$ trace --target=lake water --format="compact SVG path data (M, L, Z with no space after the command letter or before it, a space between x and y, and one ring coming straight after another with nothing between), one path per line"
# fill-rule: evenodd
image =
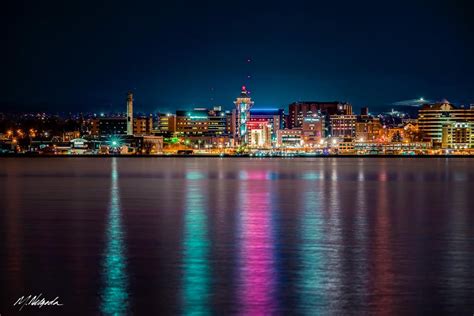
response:
M0 315L81 315L112 314L116 315L235 314L259 315L280 314L324 315L373 314L444 314L470 315L474 314L474 159L320 158L270 159L216 158L1 158L0 163ZM20 296L40 293L47 299L58 297L62 306L25 306L20 313L14 303Z

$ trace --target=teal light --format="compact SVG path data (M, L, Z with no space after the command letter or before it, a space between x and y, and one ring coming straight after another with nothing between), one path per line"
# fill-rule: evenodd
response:
M304 205L304 210L300 221L301 225L301 245L300 249L301 267L299 274L297 286L299 294L299 308L303 315L318 315L325 314L325 310L327 303L327 299L325 295L327 290L326 285L328 281L324 274L325 268L325 254L326 244L324 240L324 222L321 205L319 204L320 195L310 189L309 191L305 192Z
M209 259L210 243L208 235L207 219L205 203L206 198L202 188L200 181L192 181L188 178L186 189L186 211L184 221L183 256L182 305L184 315L209 315L210 287L210 274Z
M103 284L101 294L101 300L100 309L102 314L107 315L127 315L129 312L129 306L128 279L126 270L127 266L127 261L125 255L125 250L124 233L122 227L121 218L120 195L118 181L117 160L113 157L112 162L110 201L106 235L106 247L102 265Z

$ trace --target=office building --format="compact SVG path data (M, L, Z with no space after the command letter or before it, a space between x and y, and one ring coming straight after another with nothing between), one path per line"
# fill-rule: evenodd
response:
M311 117L314 115L318 115L326 117L326 126L328 126L329 120L329 115L352 115L352 107L349 103L336 101L329 102L309 101L305 101L303 102L295 102L289 105L289 112L288 116L287 127L291 129L301 127L303 123L304 117Z
M356 115L330 115L330 129L332 137L347 138L354 138L356 135Z
M127 118L121 117L111 117L109 118L101 118L98 120L98 124L99 136L125 135L127 135L127 133L128 123Z
M474 123L474 106L466 107L456 107L446 100L440 101L442 102L431 104L425 104L419 111L419 115L418 122L420 131L423 135L423 140L432 142L434 147L440 147L442 142L443 132L443 126L458 122L465 123L463 122Z
M443 125L442 132L442 149L469 149L474 148L474 123L470 122L451 122Z
M200 108L195 108L194 110L186 111L176 111L176 132L181 136L189 136L218 137L227 135L227 122L226 113L219 106L212 109Z
M133 120L133 134L136 135L151 135L153 130L153 117L151 114L148 116L134 117Z

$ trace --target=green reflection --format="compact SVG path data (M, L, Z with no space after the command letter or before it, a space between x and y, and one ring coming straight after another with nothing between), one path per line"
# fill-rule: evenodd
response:
M112 158L111 185L109 213L107 227L107 241L105 253L103 261L103 272L104 286L101 295L101 304L100 308L102 313L108 315L124 315L128 313L129 306L128 299L128 283L126 271L127 264L125 256L124 235L121 222L120 194L118 183L118 175L116 158Z
M300 249L301 267L298 283L300 310L302 315L318 315L322 314L327 303L325 295L326 288L325 285L326 277L324 273L325 269L324 262L324 237L323 228L324 222L316 191L307 191L304 197L304 212L301 221L301 245Z
M186 204L184 230L183 253L183 314L190 315L210 315L209 306L210 280L209 255L209 245L206 210L204 205L205 201L205 197L202 191L201 182L195 180L203 178L195 174L187 180L186 187Z

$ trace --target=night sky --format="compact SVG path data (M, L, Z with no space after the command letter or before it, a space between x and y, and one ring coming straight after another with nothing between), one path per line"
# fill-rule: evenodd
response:
M218 105L230 109L243 84L248 87L257 107L286 107L290 102L301 100L338 100L351 102L356 108L367 105L373 109L381 108L397 101L422 97L433 100L445 98L453 102L474 103L474 30L473 5L466 1L423 2L383 1L370 2L358 1L164 1L60 1L25 1L12 0L2 6L2 66L0 111L36 110L43 111L124 111L126 90L134 91L137 111L168 111Z

